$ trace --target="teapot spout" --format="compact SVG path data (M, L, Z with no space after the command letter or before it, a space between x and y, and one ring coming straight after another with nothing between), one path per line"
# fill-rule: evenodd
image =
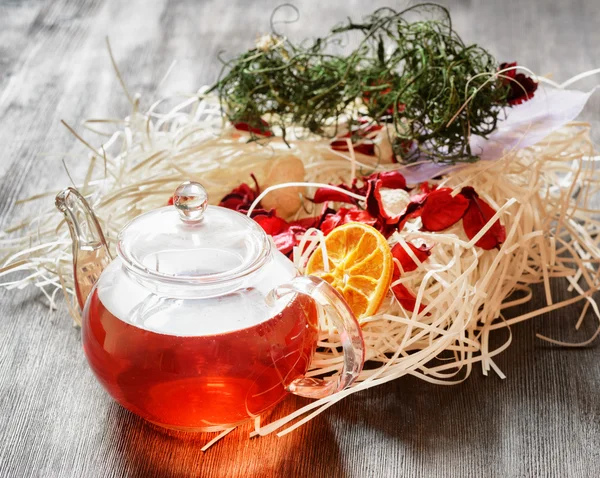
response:
M66 188L56 196L55 205L64 215L69 228L72 241L73 257L74 289L80 308L83 309L88 296L101 273L111 260L110 253L100 225L90 206L81 194L73 188Z

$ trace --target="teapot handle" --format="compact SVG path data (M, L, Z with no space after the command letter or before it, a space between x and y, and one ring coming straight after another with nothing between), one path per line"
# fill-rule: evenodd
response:
M290 293L298 293L308 295L321 307L338 330L342 344L344 355L343 369L339 375L326 379L303 377L297 378L287 386L287 391L303 397L314 398L322 398L342 390L352 384L361 372L363 366L365 354L362 332L355 315L341 295L327 282L314 276L298 276L289 282L274 289L269 295L269 299L274 300L282 297Z

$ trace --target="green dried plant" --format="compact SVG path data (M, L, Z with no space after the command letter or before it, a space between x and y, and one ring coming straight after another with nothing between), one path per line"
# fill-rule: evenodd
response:
M265 38L254 48L226 63L220 78L212 88L218 92L224 112L232 123L247 123L254 131L266 131L265 120L281 129L284 141L290 127L301 127L322 137L336 137L341 124L350 128L366 118L374 124L392 123L395 131L392 144L398 159L405 163L425 158L438 162L470 162L478 158L469 145L469 137L473 134L485 137L495 130L500 112L507 104L508 87L496 78L498 64L490 53L476 45L466 46L453 28L448 10L436 4L420 4L398 12L388 8L379 9L359 23L348 22L333 29L326 37L298 44L293 43L275 32ZM359 45L347 54L337 54L330 51L345 43L349 32L360 35Z

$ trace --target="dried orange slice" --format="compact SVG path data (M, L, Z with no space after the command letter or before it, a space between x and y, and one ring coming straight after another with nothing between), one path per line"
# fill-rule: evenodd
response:
M394 265L391 250L385 238L373 227L358 222L350 222L334 229L326 236L325 243L329 266L329 270L325 271L322 249L318 247L308 261L306 273L320 277L329 283L341 293L358 319L373 315L378 309L385 297L391 284Z

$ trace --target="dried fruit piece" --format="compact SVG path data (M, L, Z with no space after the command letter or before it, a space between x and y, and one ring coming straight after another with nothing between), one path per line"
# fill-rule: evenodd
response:
M341 293L358 319L373 315L378 310L388 291L391 283L394 265L391 251L385 238L373 227L360 223L348 223L334 229L327 237L325 243L327 251L329 270L325 271L322 252L320 248L315 251L308 262L306 270L307 274L315 275L322 278L328 282Z

